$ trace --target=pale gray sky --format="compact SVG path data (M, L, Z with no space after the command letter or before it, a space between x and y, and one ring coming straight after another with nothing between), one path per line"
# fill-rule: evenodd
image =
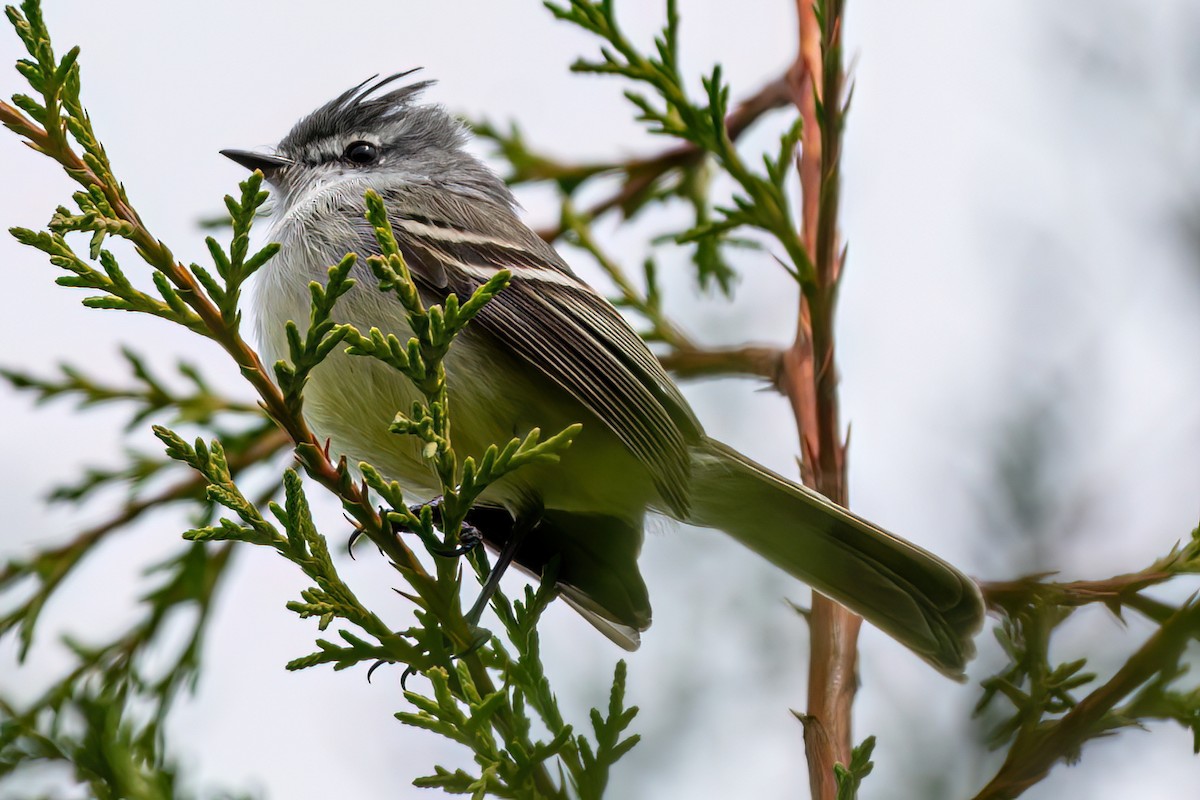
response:
M1150 562L1196 525L1200 479L1200 321L1200 267L1182 247L1181 214L1198 206L1200 16L1183 0L1143 6L1132 1L1044 3L852 2L845 35L857 85L846 143L843 224L851 252L839 319L845 419L852 424L851 497L857 510L984 577L1010 577L1014 568L982 518L1003 433L1041 401L1054 437L1047 469L1067 540L1047 565L1073 577L1100 577ZM474 117L520 120L532 143L562 156L601 157L662 147L636 127L617 81L568 74L567 65L595 42L551 18L539 3L93 2L48 2L47 17L60 51L80 43L86 101L118 172L150 227L186 261L205 258L197 219L212 214L243 175L216 150L272 144L302 114L366 76L422 65L439 83L429 97ZM805 633L780 598L804 600L806 592L714 534L665 527L648 540L643 564L655 606L655 624L629 662L644 741L615 776L614 797L794 798L803 784L800 728L787 709L803 707ZM390 676L367 684L361 671L285 673L281 665L310 648L315 629L282 608L305 585L287 564L265 552L246 552L227 588L198 697L180 709L173 726L178 756L203 786L260 790L272 798L419 796L407 783L433 763L463 765L463 752L393 721L402 701ZM236 375L213 346L152 319L84 310L39 256L0 236L2 365L44 371L63 358L103 376L119 366L118 343L128 343L163 367L184 355L244 397ZM857 737L878 734L877 767L862 796L889 799L916 773L945 770L943 789L962 796L981 780L955 759L978 686L954 687L877 632L865 631ZM99 512L46 511L40 496L87 464L112 463L120 414L33 408L26 398L0 389L4 513L0 556L63 537ZM697 75L718 60L741 97L786 68L795 47L792 3L752 0L737 5L682 2L685 65ZM1148 796L1198 775L1188 735L1162 726L1091 746L1078 769L1059 768L1030 798ZM127 617L142 566L176 547L184 522L162 514L110 544L48 610L43 626L99 638ZM738 254L743 276L735 308L695 296L678 255L661 259L670 305L704 341L786 340L793 327L793 288L767 255ZM795 432L783 401L742 381L686 387L709 431L786 474L794 474ZM574 720L602 698L617 651L568 611L553 609L542 637L552 678ZM74 187L6 132L0 136L0 221L39 228ZM64 658L48 635L14 674L11 641L0 643L4 690L28 696ZM360 557L344 573L369 598L392 608L391 577L380 561ZM613 238L613 248L631 266L645 256L643 236L671 229L661 216ZM1097 612L1062 641L1063 657L1122 630ZM662 20L658 3L617 2L630 33L646 41ZM556 213L547 195L522 196L534 222ZM787 120L778 116L744 144L761 149ZM0 32L0 64L19 56L15 36ZM0 81L5 96L23 87L10 70ZM600 280L585 258L568 253L582 274ZM330 537L339 537L337 515L326 508ZM154 439L140 431L133 442L150 450Z

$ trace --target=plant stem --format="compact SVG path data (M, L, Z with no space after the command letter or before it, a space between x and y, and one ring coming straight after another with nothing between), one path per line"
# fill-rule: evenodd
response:
M683 379L728 376L752 376L767 379L774 387L779 388L784 370L783 362L784 352L777 347L758 345L747 345L731 348L677 347L659 357L660 363L677 377Z
M1162 670L1164 666L1175 663L1179 652L1195 634L1200 624L1200 605L1190 604L1178 611L1125 663L1109 681L1089 694L1061 719L1049 725L1034 728L1026 735L1018 736L1000 770L974 800L1008 800L1016 797L1044 778L1057 762L1077 755L1084 742L1102 733L1098 727L1102 720L1119 702Z
M799 430L804 482L842 506L848 505L845 446L841 433L833 325L841 266L837 227L839 168L843 108L842 99L844 76L839 42L843 2L827 2L819 20L812 0L796 0L799 24L799 55L788 77L794 101L804 120L798 169L802 192L801 235L804 248L814 258L814 281L802 285L796 339L784 356L782 386L790 400ZM837 794L834 764L850 764L852 745L851 712L856 690L857 638L862 619L832 601L814 592L809 622L811 635L807 713L803 717L811 796L816 800L833 800Z
M590 221L614 209L621 209L652 188L663 174L673 169L685 167L696 163L705 156L705 151L693 144L686 143L665 150L656 155L611 165L609 169L623 171L627 177L618 190L579 212L579 216ZM760 117L769 111L786 105L790 99L787 76L782 76L767 83L753 95L740 103L726 118L726 128L730 139L735 141ZM566 232L568 226L561 224L537 230L539 236L549 242L554 242Z

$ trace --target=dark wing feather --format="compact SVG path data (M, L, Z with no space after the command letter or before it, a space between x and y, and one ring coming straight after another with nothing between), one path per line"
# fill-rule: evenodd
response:
M445 191L412 186L385 196L398 243L412 264L413 275L429 289L466 296L499 268L513 271L512 284L485 307L473 324L490 334L507 350L566 391L610 429L649 470L664 501L677 515L686 516L690 465L689 446L698 442L703 433L686 402L647 346L610 304L574 275L557 254L504 207L474 198L468 200Z

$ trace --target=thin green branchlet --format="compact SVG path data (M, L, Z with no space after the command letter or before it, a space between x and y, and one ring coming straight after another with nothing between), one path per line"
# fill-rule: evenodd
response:
M193 367L180 368L195 390L181 395L156 378L133 352L126 355L139 385L134 389L109 387L67 367L62 381L7 374L10 383L46 397L73 395L85 403L124 402L137 405L131 427L155 417L213 432L218 417L253 415L259 422L232 452L222 436L187 439L164 425L154 426L169 458L187 465L201 477L172 486L168 495L139 493L136 479L124 513L68 546L8 566L0 579L0 591L30 572L51 573L38 597L5 620L6 628L20 626L27 647L39 609L71 570L98 542L156 505L179 500L199 509L183 556L160 567L169 575L146 599L150 612L145 624L100 648L76 645L80 666L31 708L10 711L17 723L0 733L0 779L51 738L62 745L50 758L71 763L94 730L77 742L58 729L38 726L46 711L87 704L91 675L117 693L116 714L137 698L153 700L155 722L138 739L155 744L173 696L198 667L207 614L236 542L270 548L298 566L315 584L287 607L302 618L314 618L322 631L336 625L339 641L317 640L317 651L289 662L290 670L326 664L342 669L365 663L400 663L429 677L433 694L405 693L417 712L400 714L403 722L433 729L474 749L479 775L438 770L425 783L513 797L599 797L611 764L637 740L621 736L636 711L624 707L624 666L617 670L608 716L593 715L594 743L564 723L537 656L536 621L554 594L552 577L523 603L512 604L500 593L492 601L513 647L467 627L462 615L458 561L444 556L444 545L457 540L465 514L489 483L530 463L555 461L580 429L577 425L543 439L539 430L460 460L452 447L450 403L442 363L457 334L509 278L502 272L462 302L452 295L438 305L424 306L392 236L379 198L367 198L382 254L370 260L381 290L397 293L416 335L405 344L376 330L363 334L334 320L337 300L353 287L353 254L330 268L325 285L312 284L309 325L288 327L289 359L267 374L241 338L240 298L244 283L276 254L276 244L250 253L251 226L266 198L259 173L242 183L240 197L226 197L233 238L227 249L210 237L206 242L213 267L183 266L142 224L109 163L80 102L77 50L56 61L37 1L29 0L7 14L32 57L18 66L40 99L24 96L0 107L0 121L63 167L84 188L73 196L77 211L59 207L46 232L14 230L17 239L46 253L66 273L58 283L95 292L84 305L149 314L184 326L228 350L260 397L262 407L294 440L301 465L318 483L335 492L354 519L387 554L412 591L402 592L416 604L415 624L400 631L362 603L342 578L311 513L300 473L290 469L265 492L251 498L242 490L237 473L261 464L283 444L252 405L217 396ZM397 487L365 463L358 483L348 465L330 463L301 418L306 379L341 346L389 364L411 379L426 399L398 415L393 433L419 437L445 492L437 529L429 509L412 512ZM150 681L136 664L158 639L160 623L174 607L198 603L203 609L187 647L167 677ZM124 470L99 471L60 494L79 501L120 480L170 470L168 463L156 460ZM138 288L103 244L109 236L128 239L152 269L153 291ZM427 545L437 568L430 575L397 533L407 527ZM391 507L389 528L370 507L370 490ZM552 734L549 741L538 740L526 714L539 714ZM90 233L87 257L76 254L67 237ZM145 761L165 777L169 771L156 745ZM97 796L120 794L115 778ZM558 780L546 764L559 758Z
M1075 761L1084 742L1126 728L1141 728L1149 720L1171 720L1192 731L1195 752L1200 754L1200 688L1180 684L1188 671L1184 644L1200 635L1200 607L1195 596L1177 607L1144 595L1145 590L1175 578L1200 573L1200 531L1197 527L1186 542L1141 571L1103 580L1052 584L1039 577L992 585L992 606L1003 613L1002 624L994 631L1008 664L981 682L984 691L976 707L977 714L1001 708L987 736L992 749L1008 748L1013 781L1038 772L1022 765L1019 757L1026 756L1041 770L1051 766L1034 757L1041 749L1059 750L1063 759ZM1058 663L1051 654L1051 638L1080 606L1100 602L1119 618L1127 608L1134 610L1161 626L1108 682L1081 694L1100 677L1087 669L1087 658ZM993 781L997 796L1008 790L1008 781Z
M688 141L712 156L723 170L740 185L741 192L730 199L731 205L715 207L716 219L699 218L695 227L677 237L682 243L720 237L739 227L752 227L769 234L785 249L792 263L779 262L784 269L803 285L812 283L814 266L798 235L785 188L792 157L801 132L799 120L782 136L777 154L764 157L765 175L752 170L741 156L727 130L730 91L719 64L701 81L707 105L699 105L690 100L679 64L679 14L674 0L666 1L666 26L654 42L654 55L645 55L625 36L618 23L613 3L606 1L572 0L565 4L550 2L543 3L558 19L572 23L604 40L599 60L578 59L571 67L574 72L618 75L650 89L656 99L634 88L624 94L639 111L638 119L646 123L651 132Z
M876 741L875 736L869 736L859 745L853 748L850 765L836 764L834 768L837 785L837 800L855 800L858 796L858 792L863 780L873 771L874 763L870 760L875 747Z
M353 624L374 638L378 644L370 646L350 632L340 631L356 658L344 654L335 660L337 650L320 641L323 658L316 654L292 663L289 668L298 668L333 661L338 670L368 659L424 665L423 654L394 632L362 604L338 574L324 537L317 531L298 473L289 469L284 474L285 504L270 503L268 508L279 524L271 522L244 496L231 475L220 443L215 440L209 446L199 439L191 446L169 429L156 426L155 433L163 442L170 457L187 464L206 477L208 499L237 515L238 523L224 517L214 525L188 530L183 536L192 541L239 541L273 548L301 569L317 585L302 593L302 602L290 602L287 607L303 618L316 618L323 632L336 618Z
M442 482L441 518L446 545L457 544L466 513L490 483L527 464L556 461L582 428L575 424L542 441L540 429L534 429L523 438L515 438L502 446L490 445L478 459L469 455L460 467L452 445L448 394L443 361L454 339L491 298L507 286L512 274L502 270L481 285L461 305L455 294L448 295L443 304L425 307L397 244L381 197L372 191L366 195L367 217L374 229L381 254L367 259L381 291L394 293L406 311L407 322L414 335L406 344L374 327L365 335L350 326L340 326L336 332L346 340L348 354L379 359L404 375L420 390L426 400L407 410L398 410L390 429L394 434L418 436L424 443L423 453ZM419 515L395 503L390 521L419 532L425 540L433 534L428 525L432 515ZM369 484L379 492L383 487L376 471L368 469L363 472Z
M156 726L132 722L121 713L123 698L104 688L87 690L64 700L55 712L75 719L87 734L77 739L56 735L46 735L10 705L0 699L0 716L11 730L5 732L20 738L27 758L48 763L59 762L73 766L73 778L91 797L104 800L191 800L200 796L190 790L174 761L162 759L157 746ZM252 796L221 793L221 800L248 800ZM0 775L5 774L7 765L0 759Z

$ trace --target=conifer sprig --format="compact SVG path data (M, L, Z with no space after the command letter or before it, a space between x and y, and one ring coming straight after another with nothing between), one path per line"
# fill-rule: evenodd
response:
M287 434L306 473L336 495L356 523L389 557L411 590L401 592L415 603L415 623L400 630L363 605L339 574L324 536L317 530L298 471L291 470L256 498L244 493L236 474L278 449L282 441L261 424L191 441L162 425L155 428L170 459L187 465L200 476L163 494L139 498L121 516L61 549L8 565L0 588L40 569L48 575L35 597L6 620L6 627L20 626L28 646L40 607L95 544L157 504L174 500L191 502L198 511L183 558L165 567L170 577L147 596L147 622L105 646L73 644L80 666L20 717L29 725L6 728L0 752L23 764L20 747L53 741L65 755L68 743L43 713L86 701L89 676L121 689L113 705L117 719L149 695L154 702L156 724L145 737L154 742L173 695L197 669L207 613L235 542L271 548L299 567L314 583L287 607L323 630L335 626L337 639L318 639L316 651L288 663L292 670L330 663L335 669L392 663L429 677L433 694L408 693L416 707L440 714L439 730L475 749L484 776L499 775L505 796L567 797L580 776L578 758L563 767L568 781L556 781L548 764L577 744L564 724L543 742L524 718L524 697L537 691L545 713L562 719L546 686L529 686L530 635L512 643L515 657L463 620L458 562L431 545L456 540L466 512L491 481L528 464L556 460L578 430L578 425L544 439L538 431L460 459L453 450L449 397L442 362L458 333L509 278L504 272L479 286L464 302L453 296L426 307L392 238L379 198L368 198L382 253L370 261L382 290L395 293L408 312L413 339L405 343L376 331L366 336L336 321L336 302L354 287L352 254L330 268L325 284L312 283L308 325L288 325L289 358L268 372L242 338L240 302L245 282L277 253L275 244L250 253L251 227L266 197L258 172L242 183L239 196L225 198L233 237L226 248L211 237L206 242L212 266L184 265L142 223L108 160L79 99L77 50L56 61L37 0L7 12L32 57L18 66L40 99L24 96L0 107L0 121L59 164L84 188L73 196L75 209L60 207L45 231L14 230L17 239L46 253L66 274L59 283L95 291L85 305L156 315L214 341L231 355L260 398L261 409ZM358 465L362 481L346 463L333 463L303 420L304 389L312 372L346 345L359 357L379 358L412 380L422 399L393 424L395 434L419 437L445 490L437 528L430 510L407 510L400 489L366 464ZM137 389L116 390L67 367L62 381L10 374L10 381L45 398L70 394L87 403L135 403L133 426L152 416L220 433L218 418L253 410L217 397L192 367L181 369L196 391L182 396L170 389L130 353ZM143 675L137 665L172 608L197 603L203 610L175 669L161 679ZM147 461L123 470L97 471L62 495L78 499L123 479L147 480L167 468L164 461ZM396 510L389 515L418 528L436 563L432 573L373 507L372 491ZM152 289L139 288L104 246L110 235L127 239L150 268ZM494 602L507 628L531 631L537 614L500 596ZM86 256L75 253L70 241L80 233L89 236ZM165 764L155 747L151 764ZM552 580L540 597L553 598ZM606 775L610 760L593 766Z

